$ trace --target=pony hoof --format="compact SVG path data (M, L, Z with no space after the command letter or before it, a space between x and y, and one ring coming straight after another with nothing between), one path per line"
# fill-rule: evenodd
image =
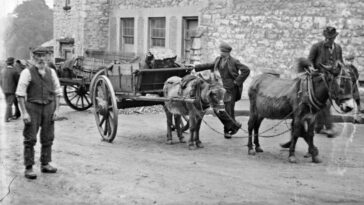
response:
M204 147L201 142L197 142L196 145L197 148L204 148Z
M181 143L185 143L187 142L183 139L185 138L180 138L179 141Z
M311 153L307 152L304 156L304 158L308 158L312 157Z
M255 155L256 153L253 149L249 149L248 151L248 155Z
M172 145L173 144L172 140L167 140L166 143L168 145Z
M316 157L312 157L312 162L315 163L321 163L322 162L321 158L320 160L318 156L314 156Z
M258 147L255 147L255 151L258 152L256 153L263 152L263 148L262 150L260 146L256 146Z
M281 143L280 146L282 148L290 148L290 143Z
M289 157L289 162L292 163L297 163L296 157L292 156Z

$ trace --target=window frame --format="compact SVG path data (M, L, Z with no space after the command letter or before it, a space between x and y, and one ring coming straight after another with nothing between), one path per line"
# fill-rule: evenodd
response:
M131 17L127 17L129 18L120 18L120 38L121 46L126 44L129 45L134 45L135 43L135 18ZM126 31L132 32L130 33L126 34ZM131 42L129 41L127 41L127 39L131 40ZM127 23L130 23L128 26Z
M149 38L149 46L150 48L157 47L166 47L166 17L149 17L148 21L149 25L148 40ZM160 20L160 22L157 21Z

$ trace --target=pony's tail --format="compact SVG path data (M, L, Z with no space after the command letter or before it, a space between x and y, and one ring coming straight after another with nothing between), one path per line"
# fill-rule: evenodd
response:
M312 66L311 62L306 58L302 57L300 58L298 58L297 61L297 72L299 73L309 71L311 66Z

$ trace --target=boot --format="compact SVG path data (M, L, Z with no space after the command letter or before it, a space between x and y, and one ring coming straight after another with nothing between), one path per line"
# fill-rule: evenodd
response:
M328 138L332 138L336 137L337 133L336 132L333 128L330 129L322 130L321 133L326 134Z
M30 179L36 179L37 177L37 176L33 170L32 168L29 168L25 169L25 170L24 174L25 178Z
M44 165L41 165L41 172L44 173L55 173L57 172L57 168L54 167L48 164Z

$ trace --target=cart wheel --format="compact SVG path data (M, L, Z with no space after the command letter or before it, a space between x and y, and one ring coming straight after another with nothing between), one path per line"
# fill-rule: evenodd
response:
M64 99L68 106L69 106L75 110L79 111L83 111L86 110L92 106L90 95L86 86L87 85L64 85L63 92Z
M91 96L92 99L92 96L95 82L98 77L98 76L105 75L105 67L102 67L98 68L99 71L95 73L95 74L92 78L90 83L90 87L89 89Z
M110 81L106 76L101 75L95 80L92 97L92 101L94 106L94 113L97 126L100 133L104 141L111 142L113 141L115 137L117 132L118 118L118 114L117 103L115 95L114 90Z

